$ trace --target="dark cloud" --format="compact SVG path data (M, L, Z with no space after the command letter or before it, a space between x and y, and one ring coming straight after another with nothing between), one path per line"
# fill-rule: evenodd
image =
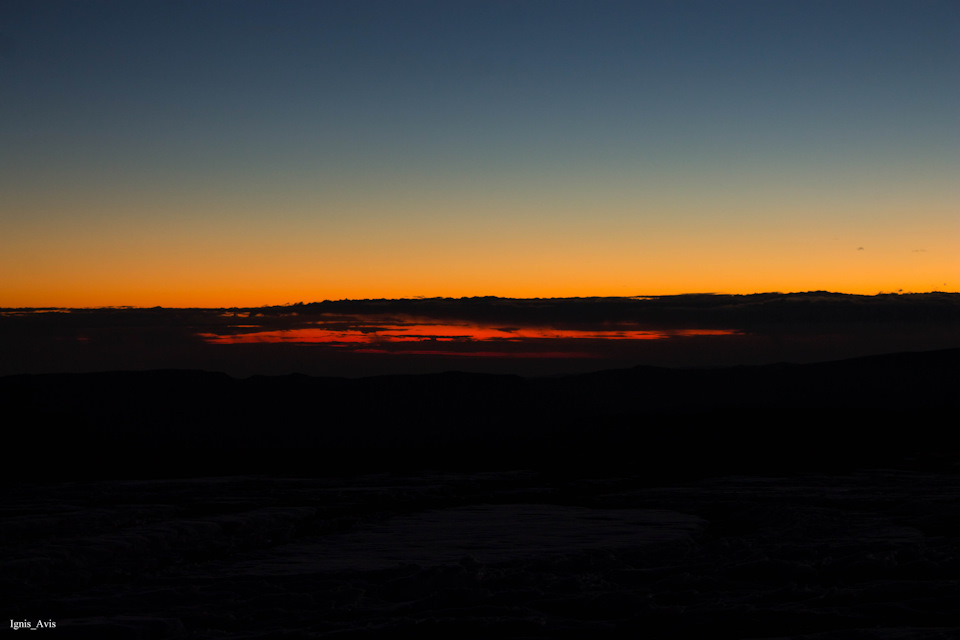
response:
M237 375L302 373L351 376L464 369L536 375L648 364L667 366L708 366L786 361L808 362L877 353L960 347L960 293L853 295L819 292L740 295L698 294L636 298L509 299L492 297L383 300L344 300L255 308L210 309L120 308L92 309L0 310L0 345L5 355L0 374L133 369L189 368L222 371Z

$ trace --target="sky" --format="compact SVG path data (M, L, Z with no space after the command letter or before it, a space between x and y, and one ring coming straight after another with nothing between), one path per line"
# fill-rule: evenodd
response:
M960 290L960 4L952 0L868 1L457 1L58 1L8 0L0 4L0 306L250 306L330 299L485 296L526 297L618 296L825 290L862 294Z

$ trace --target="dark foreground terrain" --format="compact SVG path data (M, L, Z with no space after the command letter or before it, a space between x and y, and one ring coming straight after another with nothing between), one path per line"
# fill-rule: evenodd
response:
M948 639L960 633L960 477L917 471L873 470L847 473L782 476L729 476L653 486L629 476L569 477L533 472L382 474L318 478L246 476L13 485L2 492L2 558L0 568L5 619L56 622L56 629L40 629L36 637L139 638L388 638L412 637L531 638L614 636L663 638Z
M456 374L345 379L293 376L238 379L215 373L177 371L0 377L5 436L5 481L0 490L0 606L4 627L29 625L49 637L130 638L292 638L395 637L545 638L567 636L853 639L862 638L955 638L960 633L960 458L948 439L957 415L960 351L889 355L820 364L681 370L642 368L551 378Z

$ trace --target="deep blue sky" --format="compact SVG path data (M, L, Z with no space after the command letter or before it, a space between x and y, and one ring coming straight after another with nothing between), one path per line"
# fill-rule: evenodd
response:
M0 6L0 267L5 276L0 305L259 304L341 297L436 295L570 295L824 289L864 292L960 288L957 173L960 168L960 3L947 1L585 2L247 2L7 2Z

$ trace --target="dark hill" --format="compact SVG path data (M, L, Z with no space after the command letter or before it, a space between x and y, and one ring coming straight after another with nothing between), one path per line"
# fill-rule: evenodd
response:
M761 473L869 466L951 465L957 458L948 447L947 431L960 409L960 349L868 357L834 362L688 370L645 367L549 378L457 373L348 379L297 375L236 379L220 373L169 370L163 371L8 376L0 378L8 461L35 477L74 477L76 469L43 465L43 452L60 451L73 455L88 475L165 475L248 472L315 474L377 469L545 467L570 472L581 469L629 467L631 472L684 477L716 473Z

